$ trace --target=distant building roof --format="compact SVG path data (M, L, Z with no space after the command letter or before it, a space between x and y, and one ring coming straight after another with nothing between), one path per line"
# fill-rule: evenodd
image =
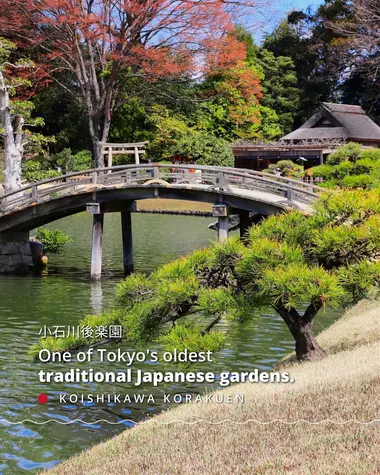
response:
M318 111L298 129L283 137L279 140L286 142L291 142L300 140L339 139L376 142L380 142L380 127L368 117L364 111L360 106L344 104L323 103Z

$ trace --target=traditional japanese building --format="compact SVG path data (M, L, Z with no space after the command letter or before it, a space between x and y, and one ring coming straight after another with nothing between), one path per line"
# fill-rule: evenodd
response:
M271 164L288 159L301 163L307 168L323 163L324 157L339 146L350 141L361 143L363 146L380 148L380 127L368 117L360 106L343 104L322 103L320 109L298 129L281 138L276 144L245 144L232 146L235 158L235 166L239 168L248 168L258 170L266 169Z
M282 138L280 142L294 144L301 141L313 141L321 139L352 141L360 143L364 145L378 148L380 144L380 127L367 116L361 106L354 105L327 103L322 103L320 109L306 122L301 127Z

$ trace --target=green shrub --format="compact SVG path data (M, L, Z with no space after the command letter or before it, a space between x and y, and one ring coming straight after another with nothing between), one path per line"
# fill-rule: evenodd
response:
M52 230L45 228L38 228L36 237L44 246L44 252L47 254L60 254L65 244L72 242L71 238L60 230Z
M364 159L369 159L376 162L377 161L380 165L380 149L363 149L361 152L361 158Z
M275 164L271 164L267 170L263 170L268 173L275 174L276 169L280 171L281 176L292 178L300 178L304 175L304 170L302 166L297 164L290 160L281 160Z
M368 157L363 157L357 161L355 165L355 174L363 174L372 173L373 169L380 168L380 161L374 160L372 158Z
M51 178L53 178L61 175L61 173L54 169L49 169L48 167L46 157L41 156L34 159L30 159L23 162L22 167L22 175L25 180L29 182L36 182Z
M328 156L327 161L326 159L326 164L331 165L337 165L344 161L356 162L361 157L362 147L360 144L354 142L350 142L340 147Z
M38 182L49 179L55 178L60 176L62 174L55 170L46 170L44 171L39 171L27 173L23 174L23 177L30 183Z
M342 178L346 176L347 175L354 174L355 172L355 164L349 161L342 161L342 162L338 164L335 168L335 172L337 177Z
M73 172L85 170L93 168L94 164L94 163L91 152L88 150L83 150L73 155L73 159L71 168Z
M373 182L373 178L371 175L363 174L362 175L358 175L348 176L344 177L342 182L345 187L352 188L360 188L365 189L370 188Z
M329 180L334 178L336 175L336 169L334 166L325 164L313 168L313 176L317 177L321 177L325 180Z
M93 167L92 153L87 150L81 151L74 155L72 154L71 149L67 148L56 154L50 156L40 155L38 157L24 161L22 167L22 174L24 179L29 182L35 182L57 177L67 173L76 172L89 169Z
M375 188L380 184L380 150L376 149L363 149L360 144L352 143L348 143L329 155L325 165L318 166L313 168L313 175L316 177L321 177L325 180L322 185L327 188L335 187L350 188L360 188L364 189Z

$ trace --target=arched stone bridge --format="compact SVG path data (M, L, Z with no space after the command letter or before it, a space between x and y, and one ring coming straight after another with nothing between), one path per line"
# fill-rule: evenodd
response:
M132 260L126 254L131 253L130 216L135 201L155 197L214 203L215 215L219 216L219 239L226 237L228 229L228 210L231 209L242 214L252 211L264 214L271 214L286 209L295 208L310 214L312 204L321 188L300 181L249 170L206 166L159 164L117 166L74 173L28 185L14 192L0 197L0 234L25 232L53 221L88 209L94 216L92 274L94 278L100 273L101 257L101 238L104 212L122 212L124 254L125 258L125 269L130 269Z

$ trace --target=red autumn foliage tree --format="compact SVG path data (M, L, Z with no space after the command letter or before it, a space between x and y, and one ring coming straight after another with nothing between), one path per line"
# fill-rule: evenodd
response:
M244 57L244 45L236 41L232 49L230 42L224 40L233 27L233 22L239 14L246 14L248 9L255 7L255 3L248 0L23 0L0 0L0 29L3 35L13 38L22 46L38 53L39 63L68 93L76 95L87 111L89 129L95 158L99 166L104 166L99 143L107 140L113 113L120 103L123 83L131 77L139 77L150 80L165 78L173 80L184 75L199 73L206 67L222 69L233 66ZM70 76L72 87L60 81L60 73Z
M263 96L260 79L257 69L246 60L246 52L241 50L241 44L234 31L224 36L223 41L226 46L213 54L206 68L207 77L199 89L201 97L208 103L204 106L210 111L208 121L205 125L208 130L217 130L222 137L232 140L238 138L251 138L258 134L262 121L260 102ZM226 51L235 58L235 63L227 67L220 67L220 64L225 64L223 58Z
M246 62L242 62L230 70L226 76L224 84L231 97L230 104L230 117L237 126L241 126L248 122L253 124L260 123L259 101L263 95L260 85L260 80L256 71L251 68ZM237 90L240 94L235 94Z

